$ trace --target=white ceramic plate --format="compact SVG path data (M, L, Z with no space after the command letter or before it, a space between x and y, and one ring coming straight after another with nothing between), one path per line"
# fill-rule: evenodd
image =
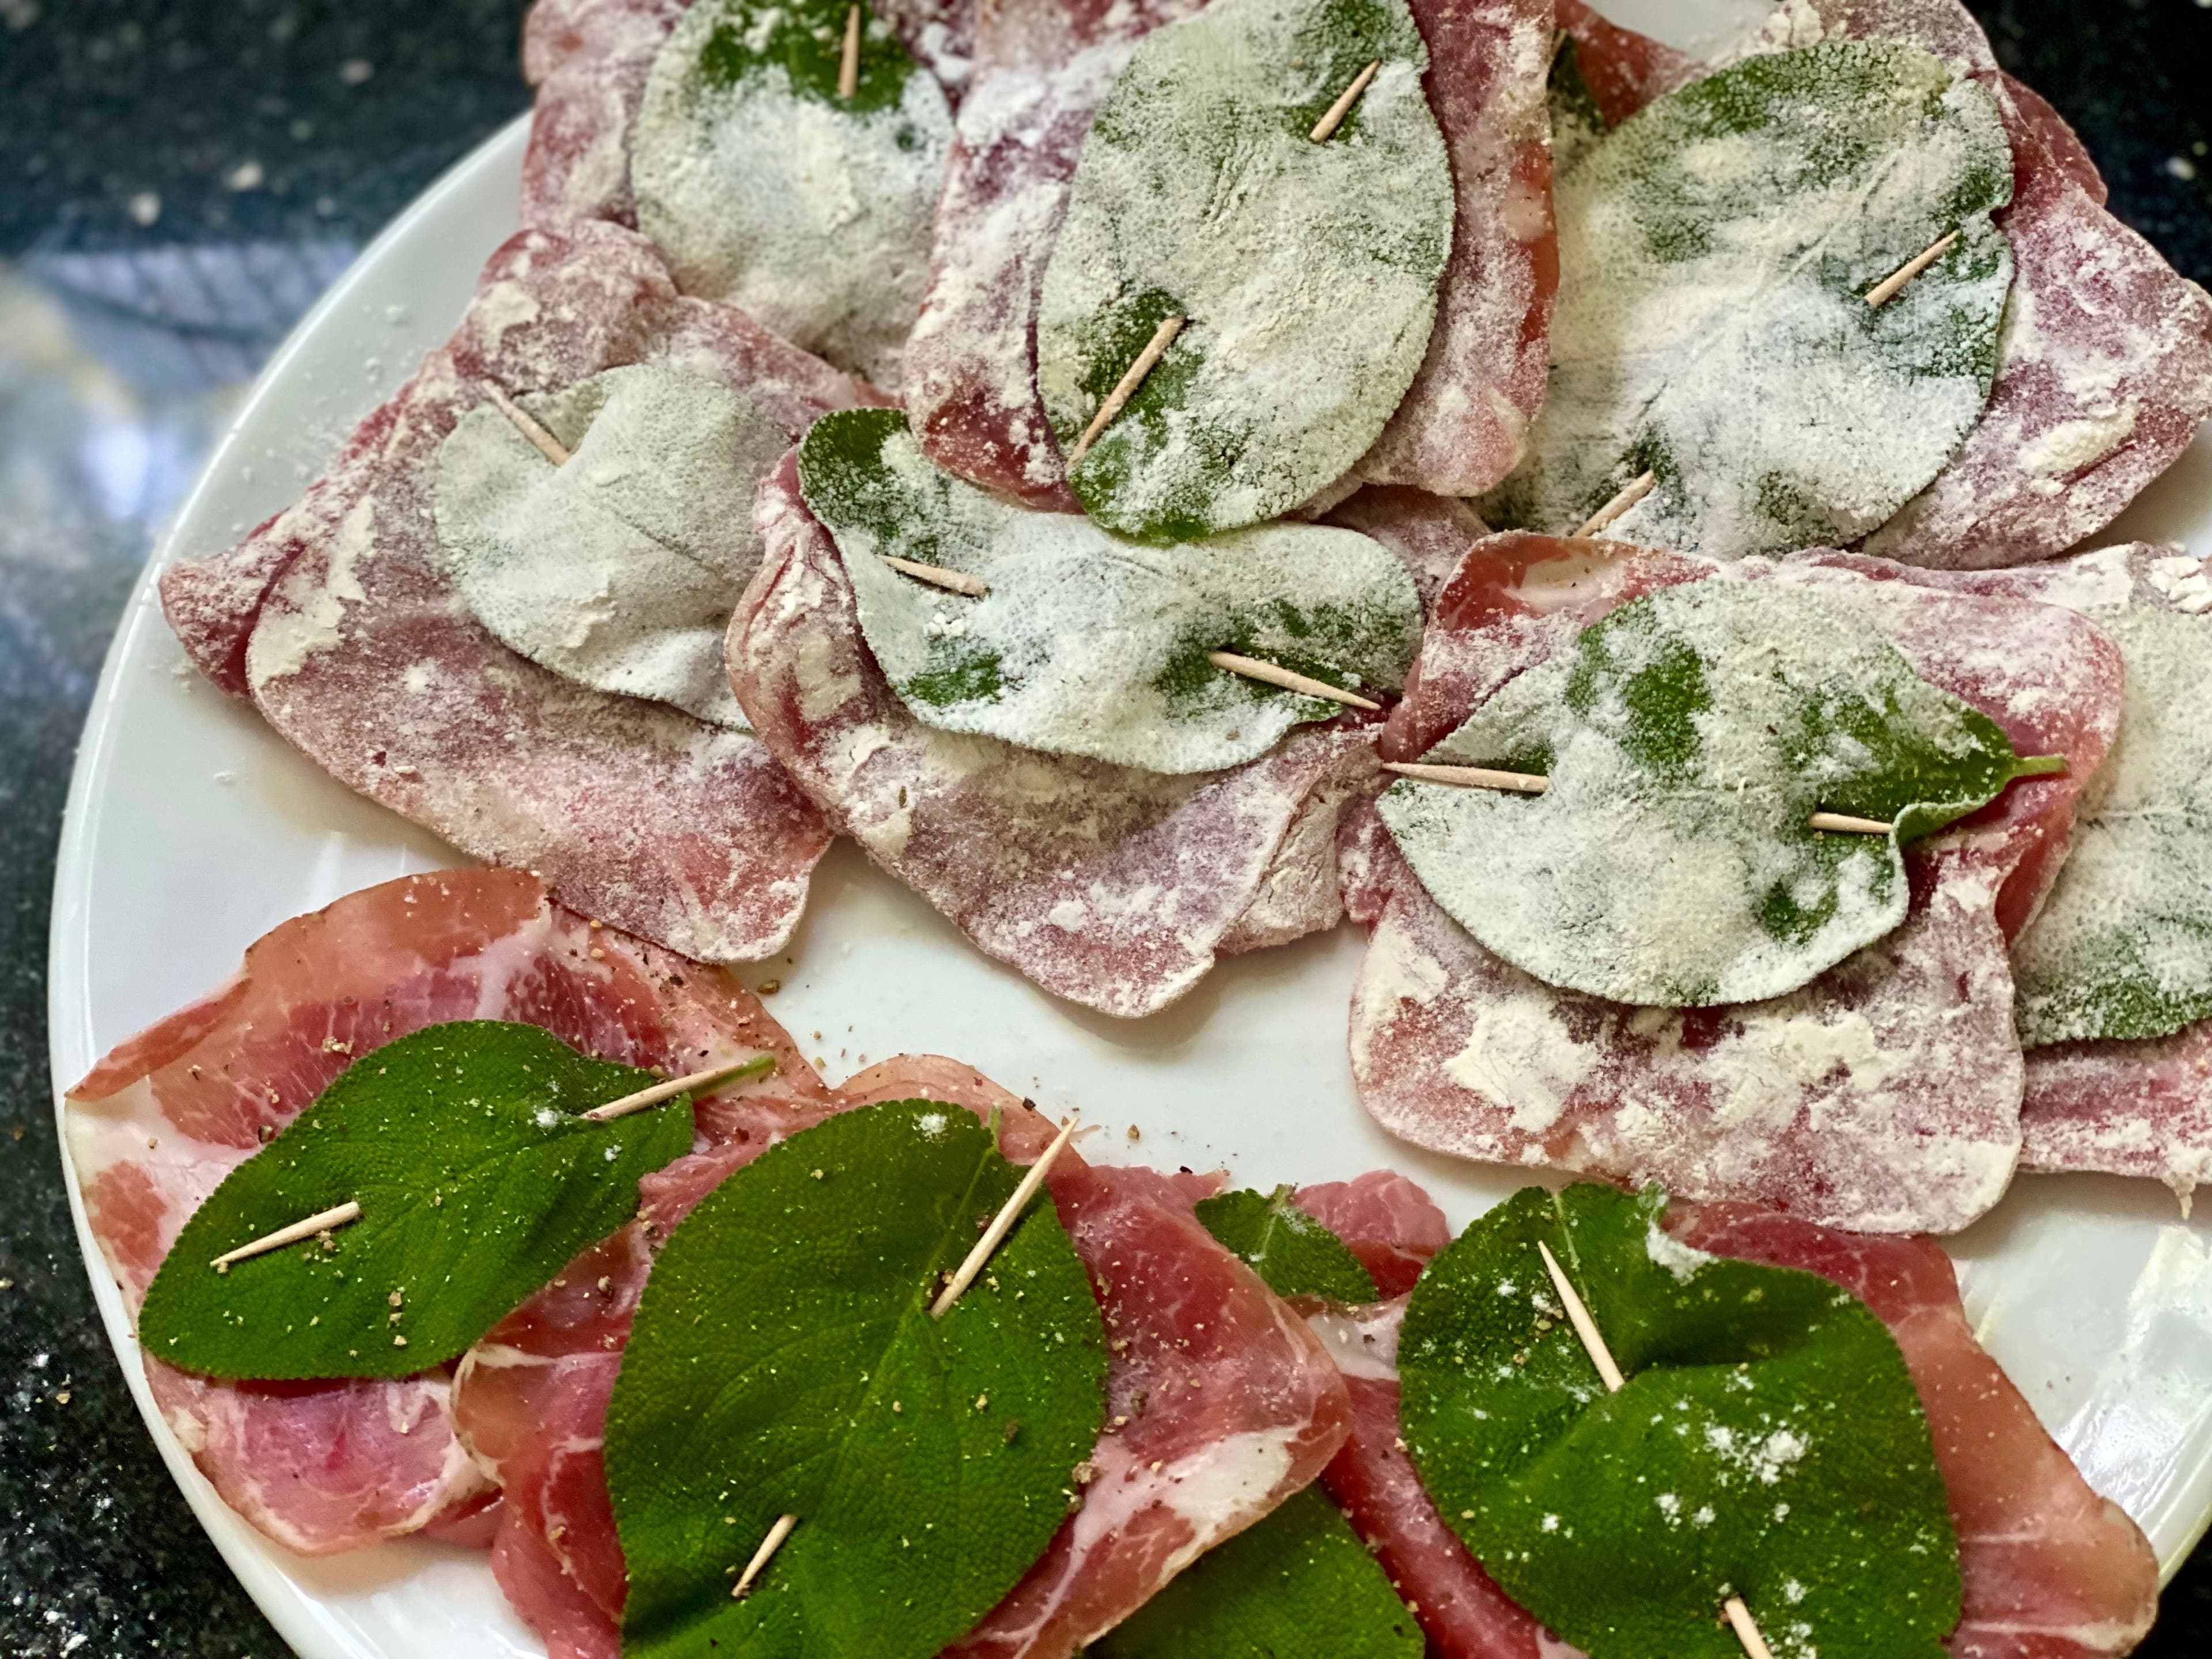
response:
M903 1049L954 1054L1059 1111L1079 1103L1092 1121L1140 1131L1130 1157L1203 1169L1225 1164L1247 1184L1336 1178L1389 1163L1425 1182L1459 1225L1521 1184L1518 1176L1454 1164L1391 1141L1356 1106L1342 1034L1360 940L1352 929L1228 962L1178 1006L1143 1023L1122 1024L1056 1002L977 954L935 913L842 844L823 863L793 950L748 977L783 982L770 1006L835 1078ZM221 981L250 942L277 922L381 879L458 861L448 848L334 782L191 671L160 616L149 568L116 635L90 714L69 800L54 900L51 974L52 1066L57 1097L115 1042ZM2022 1178L1997 1212L1951 1244L1980 1334L2095 1486L2137 1517L2171 1571L2212 1513L2212 1228L2184 1221L2163 1188L2100 1178ZM518 121L465 161L379 239L301 325L253 388L154 562L214 554L294 499L350 427L452 331L483 260L513 228L525 125ZM410 1540L314 1561L270 1545L222 1506L154 1409L118 1295L88 1231L71 1170L77 1229L100 1309L153 1436L216 1544L276 1627L308 1659L442 1659L543 1652L498 1594L483 1554ZM2203 441L2120 526L2124 534L2187 539L2212 552L2212 445ZM1717 32L1765 9L1760 0L1646 0L1613 9L1686 45L1686 14Z

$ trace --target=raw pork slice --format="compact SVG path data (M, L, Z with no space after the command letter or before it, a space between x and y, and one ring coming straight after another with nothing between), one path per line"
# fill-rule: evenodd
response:
M2027 1167L2045 1171L2094 1171L2160 1179L2187 1201L2197 1186L2212 1178L2212 1019L2153 1040L2069 1042L2030 1049L2027 1055L2022 1159ZM2036 599L2086 612L2130 606L2201 613L2212 607L2212 570L2175 547L2135 544L2020 569L1956 574L1943 580L1966 591Z
M1068 188L1093 117L1137 40L1152 28L1198 11L1200 0L976 0L974 66L938 209L929 287L906 349L902 374L906 405L924 449L941 466L975 483L1043 507L1078 511L1036 384L1036 324L1043 274L1065 212Z
M2156 1559L2142 1533L2118 1505L2097 1496L2038 1421L2028 1402L1977 1341L1964 1314L1951 1261L1932 1239L1856 1237L1741 1206L1676 1206L1668 1229L1684 1243L1717 1255L1813 1272L1844 1287L1881 1318L1899 1344L1926 1410L1959 1538L1965 1596L1963 1620L1945 1644L1954 1659L2101 1659L2130 1652L2152 1626L2160 1584Z
M789 458L763 488L757 511L767 555L731 626L728 661L735 692L764 742L828 813L883 866L940 909L980 946L1055 994L1119 1017L1139 1017L1164 1006L1203 977L1218 955L1284 942L1334 925L1342 914L1331 846L1345 801L1374 774L1376 726L1350 718L1300 729L1265 757L1226 772L1174 777L1026 750L992 738L948 733L921 724L898 702L860 639L851 588L831 536L805 507Z
M1913 906L1903 927L1790 996L1765 1003L1692 1011L1631 1008L1545 986L1484 950L1425 893L1365 806L1347 821L1346 878L1353 914L1376 920L1352 1000L1350 1051L1362 1102L1394 1133L1455 1155L1656 1182L1687 1197L1750 1199L1812 1219L1874 1231L1955 1231L1987 1209L2008 1186L2019 1150L2021 1061L2013 1028L2006 930L2024 922L2055 873L2077 794L2100 760L2117 723L2121 678L2117 649L2094 624L2048 606L1951 594L1866 574L1902 567L1827 568L1818 561L1712 562L1609 544L1510 534L1477 544L1436 605L1413 684L1385 729L1385 758L1414 759L1506 678L1544 659L1620 602L1661 586L1692 580L1782 580L1855 605L1895 641L1923 676L1984 709L2025 755L2066 754L2068 775L2016 782L1990 808L1909 852Z
M1126 1617L1199 1553L1252 1523L1316 1476L1345 1437L1344 1393L1317 1340L1278 1298L1203 1231L1191 1206L1218 1187L1215 1178L1089 1165L1066 1152L1048 1183L1100 1297L1110 1338L1109 1425L1092 1460L1085 1500L1027 1577L954 1652L993 1659L1062 1659ZM455 1414L468 1444L507 1486L507 1510L493 1565L503 1588L555 1654L592 1659L616 1653L626 1575L605 1492L602 1449L606 1402L655 1243L718 1181L776 1141L840 1109L921 1097L1005 1115L1001 1146L1016 1162L1031 1161L1054 1135L1051 1124L974 1069L938 1056L901 1056L857 1074L830 1101L748 1096L710 1123L714 1144L647 1180L640 1221L589 1253L469 1353L455 1384Z
M1550 321L1559 277L1546 96L1556 29L1553 0L1412 0L1413 15L1431 55L1425 91L1448 145L1456 206L1451 253L1438 291L1438 311L1423 365L1384 431L1355 470L1360 478L1381 483L1410 485L1445 496L1479 495L1500 481L1517 465L1545 393Z
M732 1090L820 1091L822 1085L752 997L732 981L562 909L537 879L514 871L462 870L389 882L280 926L249 948L239 975L222 988L119 1045L68 1093L69 1146L89 1223L133 1312L185 1221L230 1170L272 1137L361 1054L428 1024L459 1018L498 1018L537 1024L586 1052L631 1065L687 1070L769 1052L779 1060L775 1077ZM334 1553L419 1528L471 1508L487 1485L452 1432L447 1376L280 1384L232 1384L193 1376L148 1358L148 1378L167 1419L227 1502L270 1537L303 1554Z
M1750 50L1788 50L1834 39L1881 37L1915 42L1983 84L1997 100L2014 146L2014 201L1998 215L2016 263L1994 392L1980 422L1936 481L1864 543L1867 552L1933 568L1998 568L2052 556L2105 526L2185 450L2212 407L2212 296L2174 271L2148 242L2104 210L2105 186L2076 137L2045 101L2002 72L1983 29L1959 0L1790 0L1774 13ZM1567 21L1579 0L1565 0L1561 18L1577 38L1580 62L1609 121L1692 76L1668 48L1607 23Z
M521 233L494 255L461 328L404 388L362 424L300 502L218 558L173 564L161 580L165 608L194 660L224 689L248 696L275 729L342 781L431 830L471 855L541 872L563 902L701 960L724 961L768 955L787 941L830 833L805 797L751 734L707 724L668 706L590 690L538 667L495 641L462 607L440 573L432 498L440 445L460 416L498 386L514 393L569 386L618 363L663 361L732 385L795 435L823 410L857 400L857 385L725 307L680 297L649 245L633 233L598 222Z
M629 166L632 140L652 64L691 0L537 0L524 22L524 76L536 89L531 136L522 179L521 217L526 226L602 218L635 228L637 219ZM884 18L912 53L938 76L956 104L973 52L969 0L880 0L870 9Z

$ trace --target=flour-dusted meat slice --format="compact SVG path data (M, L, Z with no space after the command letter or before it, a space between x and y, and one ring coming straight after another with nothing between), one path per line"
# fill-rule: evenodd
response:
M1092 119L1137 40L1154 27L1199 11L1198 0L977 0L974 64L938 209L928 289L906 348L902 375L905 404L924 450L942 467L975 483L1043 507L1078 510L1036 383L1036 327L1043 275L1066 210L1068 188Z
M1424 362L1393 417L1354 471L1374 483L1415 486L1442 495L1474 495L1498 483L1518 464L1546 390L1550 320L1559 276L1546 95L1556 27L1553 0L1412 0L1413 16L1431 53L1425 88L1447 144L1456 198L1452 249L1439 289L1437 317Z
M2023 1109L2023 1164L2046 1171L2092 1171L2159 1179L2185 1199L2212 1176L2212 1021L2201 1021L2155 1040L2066 1042L2028 1049ZM2016 570L1923 574L1920 578L1971 592L2039 600L2090 614L2130 607L2200 613L2212 608L2212 571L2176 547L2135 543Z
M1299 1207L1332 1230L1360 1259L1385 1298L1407 1294L1425 1263L1451 1239L1451 1232L1443 1213L1419 1185L1395 1171L1377 1169L1347 1182L1321 1183L1299 1188L1294 1198Z
M541 882L516 872L463 870L387 882L279 927L250 947L239 975L223 988L119 1045L68 1093L69 1146L92 1229L133 1311L185 1221L228 1171L272 1137L360 1054L428 1024L459 1018L501 1018L537 1024L581 1050L630 1065L690 1070L763 1052L777 1056L776 1088L801 1095L827 1092L751 996L730 981L553 905ZM268 1535L303 1553L327 1553L422 1528L475 1504L486 1483L452 1432L447 1376L280 1384L216 1383L148 1359L148 1376L167 1420L228 1503Z
M1795 994L1765 1003L1692 1011L1632 1009L1545 986L1484 950L1430 898L1386 838L1350 828L1356 908L1379 918L1354 992L1350 1047L1362 1103L1394 1133L1459 1156L1655 1182L1686 1196L1747 1199L1832 1224L1881 1231L1956 1230L2002 1195L2018 1156L2021 1060L2012 1023L2006 927L2025 921L2049 883L2077 797L2113 735L2121 685L2118 652L2093 623L2045 605L1940 592L1903 580L1903 568L1834 557L1726 565L1603 544L1500 536L1475 547L1435 606L1413 684L1385 731L1386 756L1410 759L1459 723L1473 703L1636 593L1682 580L1780 580L1852 605L1888 634L1923 676L1990 714L2023 754L2066 754L2067 775L2016 782L1990 807L1908 852L1914 898L1905 925Z
M536 88L530 141L522 173L521 219L526 226L600 218L635 228L637 216L629 167L632 142L653 63L692 0L538 0L525 20L523 50L524 76ZM956 103L973 52L969 0L891 0L872 5L918 59L935 74Z
M708 725L668 706L590 690L545 671L500 645L465 611L440 572L433 499L440 446L458 419L496 386L514 393L570 386L618 363L662 361L732 385L794 435L826 409L855 400L856 384L768 333L733 308L681 298L643 239L607 223L523 232L495 254L460 330L392 401L370 416L302 501L222 559L173 565L162 574L163 601L198 657L228 687L246 590L275 569L245 629L244 676L254 704L278 732L341 781L482 859L541 872L564 902L702 960L764 956L787 940L830 832L804 794L750 733Z
M1951 1261L1932 1239L1856 1237L1741 1206L1677 1206L1668 1217L1668 1231L1685 1243L1717 1255L1813 1272L1841 1285L1871 1308L1897 1340L1926 1412L1960 1538L1965 1615L1945 1644L1955 1659L2100 1659L2129 1652L2149 1629L2156 1609L2159 1566L2146 1539L2118 1505L2097 1496L2038 1421L2030 1405L1975 1339L1963 1310Z
M505 1503L494 1571L518 1610L556 1653L564 1640L584 1656L616 1651L628 1577L605 1482L604 1449L605 1411L658 1243L720 1181L775 1143L844 1108L845 1103L801 1066L802 1091L781 1094L771 1086L702 1102L696 1110L702 1144L692 1153L641 1179L640 1217L606 1240L580 1253L556 1279L489 1332L463 1356L453 1383L452 1411L459 1441L503 1491Z
M1376 726L1349 719L1300 729L1265 757L1223 773L1174 777L1026 750L994 739L945 732L920 723L896 698L860 639L849 581L832 538L800 499L794 460L787 459L763 487L757 513L767 555L731 626L728 659L736 695L770 750L832 817L886 870L938 907L980 946L1056 994L1120 1017L1151 1013L1190 988L1224 952L1276 943L1333 925L1341 914L1332 846L1338 814L1373 773Z
M1127 1618L1200 1554L1252 1524L1316 1478L1346 1437L1345 1388L1322 1344L1299 1317L1206 1231L1191 1206L1215 1181L1088 1164L1069 1150L1048 1179L1054 1205L1091 1275L1109 1336L1108 1423L1091 1459L1081 1502L1030 1572L946 1659L1066 1659ZM923 1096L987 1112L996 1106L1027 1143L1008 1155L1033 1158L1051 1127L1007 1091L957 1063L925 1055L884 1062L843 1085L856 1103Z
M2104 209L2105 185L2073 132L2041 98L2002 72L1982 27L1960 0L1790 0L1774 12L1752 50L1782 51L1837 39L1889 38L1918 44L1983 84L1997 100L2014 147L2014 200L1996 217L2014 250L2014 276L1994 390L1980 422L1936 481L1864 543L1867 552L1938 568L2002 567L2052 556L2105 526L2185 450L2212 408L2212 296L2173 270L2149 244ZM1613 122L1691 75L1678 63L1652 79L1638 69L1667 49L1617 27L1586 30L1566 20L1578 0L1565 0L1561 19L1576 36L1585 75L1619 91L1600 105Z
M1694 58L1645 35L1618 26L1582 0L1557 0L1558 27L1575 42L1577 70L1607 125L1618 125L1652 100L1703 76L1708 67Z
M1425 609L1433 602L1469 547L1490 532L1471 502L1407 486L1372 484L1360 489L1328 513L1323 522L1366 533L1399 557L1413 578Z

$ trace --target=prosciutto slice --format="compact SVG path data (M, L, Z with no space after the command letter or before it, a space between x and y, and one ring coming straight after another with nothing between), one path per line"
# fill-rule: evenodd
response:
M423 825L474 857L542 872L563 902L700 960L726 961L771 954L787 941L830 831L759 740L666 706L591 690L545 671L495 641L462 607L439 571L433 495L438 448L459 416L497 386L512 392L568 386L609 367L651 359L674 362L740 389L770 418L797 434L818 414L860 398L857 384L769 334L734 308L682 298L644 240L605 222L522 232L494 254L459 331L393 398L367 418L299 503L216 559L173 564L161 579L164 608L194 661L223 689L247 697L280 733L345 784Z
M763 486L757 512L767 554L732 623L727 652L732 686L763 742L825 811L884 869L933 903L981 947L1055 994L1116 1016L1133 1018L1163 1008L1203 977L1218 956L1286 941L1334 925L1342 914L1331 844L1346 799L1374 775L1376 725L1349 718L1299 729L1265 757L1223 773L1176 777L1022 749L995 739L944 732L916 720L892 692L860 636L852 591L832 538L801 500L793 458Z
M537 1024L583 1051L630 1065L693 1070L766 1052L779 1060L773 1079L732 1089L821 1090L787 1037L736 983L561 908L538 880L514 871L464 870L387 882L279 927L249 948L240 974L223 988L119 1045L67 1094L68 1143L91 1227L133 1312L185 1221L230 1170L260 1147L362 1054L428 1024L459 1018L496 1018ZM148 1380L169 1425L226 1501L266 1535L302 1554L331 1553L459 1517L479 1506L488 1482L453 1433L447 1376L280 1384L230 1384L191 1376L147 1358Z
M1405 486L1369 485L1354 493L1328 513L1324 522L1367 534L1396 556L1413 578L1425 609L1431 605L1468 549L1490 532L1470 502Z
M1844 1287L1883 1320L1899 1346L1927 1413L1960 1541L1964 1590L1964 1618L1945 1644L1954 1659L2101 1659L2130 1652L2148 1631L2156 1611L2159 1567L2146 1538L2118 1505L2096 1495L2039 1422L2025 1398L1976 1340L1963 1310L1951 1261L1933 1239L1854 1237L1741 1206L1676 1206L1667 1225L1681 1242L1721 1255L1814 1272Z
M601 218L635 228L637 220L629 167L632 141L652 64L692 0L537 0L526 18L523 36L523 75L535 90L533 117L522 179L521 216L526 226ZM916 58L936 75L956 103L973 52L969 0L879 0L870 9L883 16Z
M1775 12L1749 50L1781 51L1837 39L1881 37L1916 42L1982 84L1996 97L2014 145L2014 194L1997 219L2013 247L2015 271L1993 394L1980 422L1936 480L1865 542L1865 551L1920 566L1960 568L2003 567L2052 556L2105 526L2185 450L2212 407L2212 297L2174 271L2145 240L2104 210L2105 185L2076 137L2045 100L2002 72L1982 27L1960 0L1791 0ZM1577 38L1579 60L1608 120L1617 121L1658 94L1695 77L1686 60L1642 36L1598 21L1575 0L1564 0L1561 20Z
M2023 1164L2045 1171L2093 1171L2159 1179L2187 1201L2196 1187L2212 1177L2212 1021L2201 1021L2156 1040L2070 1042L2028 1050L2023 1107ZM2197 612L2212 608L2212 570L2177 547L2134 544L2014 570L1958 573L1942 580L1962 591L2033 599L2090 613L2127 606Z
M1375 923L1352 1004L1351 1057L1363 1104L1391 1132L1439 1152L1659 1184L1690 1197L1750 1199L1810 1219L1872 1231L1954 1231L1984 1212L2007 1188L2019 1152L2022 1062L2013 1030L2007 933L2025 921L2054 875L2079 791L2096 769L2116 727L2122 679L2117 649L2092 623L2045 605L1937 592L1902 580L1904 568L1845 557L1728 564L1617 545L1510 534L1474 547L1436 605L1413 683L1385 731L1385 758L1414 759L1506 678L1549 656L1583 628L1639 592L1689 580L1779 580L1853 604L1893 639L1922 675L1990 714L2024 755L2066 754L2067 775L2015 783L1990 808L1909 851L1912 906L1902 927L1791 995L1764 1003L1687 1012L1630 1008L1546 986L1485 951L1425 893L1365 806L1346 821L1345 870L1353 913Z

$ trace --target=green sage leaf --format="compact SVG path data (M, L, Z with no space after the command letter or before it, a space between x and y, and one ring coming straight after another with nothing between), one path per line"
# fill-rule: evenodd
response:
M659 1081L652 1073L585 1057L535 1025L463 1020L425 1028L375 1049L355 1062L268 1146L236 1167L188 1221L149 1287L138 1326L144 1352L188 1370L230 1378L270 1380L406 1376L454 1358L555 1275L579 1250L612 1232L635 1212L640 1177L690 1152L694 1126L688 1097L602 1124L580 1114ZM362 1218L325 1236L214 1270L215 1257L351 1200Z
M1421 1627L1340 1512L1317 1488L1300 1490L1262 1521L1201 1557L1123 1623L1087 1650L1099 1659L1419 1659L1424 1650Z
M732 303L796 344L888 386L897 383L900 349L916 315L927 276L934 211L953 131L950 108L939 82L910 57L883 18L864 13L856 93L848 100L837 94L848 0L699 0L682 14L651 68L629 157L640 228L660 247L685 292Z
M1890 639L1839 600L1771 580L1714 579L1660 591L1623 605L1577 636L1571 647L1508 683L1423 759L1549 775L1549 792L1534 797L1402 779L1379 799L1384 823L1432 896L1489 950L1548 983L1621 1002L1676 1007L1760 1000L1791 991L1902 923L1911 896L1900 848L1987 802L2014 776L2044 766L2021 761L1994 720L1921 678ZM1819 810L1893 823L1889 836L1814 831L1808 820Z
M1665 1199L1580 1183L1556 1194L1529 1188L1480 1219L1433 1261L1413 1290L1400 1343L1403 1434L1438 1510L1509 1595L1568 1642L1604 1659L1741 1659L1736 1638L1718 1614L1726 1595L1741 1595L1777 1654L1850 1655L1853 1659L1937 1659L1962 1607L1957 1543L1927 1421L1904 1359L1879 1318L1847 1293L1815 1274L1712 1257L1674 1242L1661 1227ZM1566 1318L1535 1246L1548 1243L1588 1306L1628 1384L1609 1395Z
M1068 477L1085 508L1110 529L1149 540L1190 539L1277 517L1344 476L1373 443L1408 387L1426 349L1454 222L1454 196L1444 144L1421 87L1428 54L1404 0L1217 0L1197 15L1150 33L1137 46L1088 135L1040 296L1037 388L1066 453L1168 315L1188 318L1170 348ZM1317 143L1309 136L1321 116L1370 62L1382 65L1334 137Z
M2075 824L2066 863L2043 908L2021 936L2014 951L2018 1027L2027 1047L2078 1039L2154 1039L2212 1015L2212 732L2203 713L2212 700L2212 620L2187 613L2134 609L2093 613L2118 645L2127 673L2118 738Z
M2011 150L1992 98L1916 46L1864 39L1751 58L1651 103L1601 138L1575 128L1580 156L1557 183L1561 274L1547 406L1532 432L1529 458L1481 507L1492 524L1570 532L1641 474L1655 474L1656 488L1607 531L1621 539L1728 556L1851 542L1877 528L1933 478L1979 418L1990 391L2012 264L2009 246L1990 216L2011 198ZM1863 296L1924 248L1955 231L1950 250L1879 308Z
M1047 1194L1039 1194L975 1283L940 1320L927 1311L942 1275L954 1270L1020 1179L988 1128L963 1109L913 1099L844 1112L771 1148L714 1191L669 1238L642 1298L608 1414L606 1455L610 1492L630 1577L623 1631L626 1654L744 1659L926 1659L968 1631L1030 1567L1068 1512L1104 1415L1105 1351L1101 1318L1088 1279ZM781 1515L799 1522L744 1601L732 1599L733 1579Z
M1218 1242L1256 1270L1264 1281L1279 1296L1311 1296L1344 1303L1368 1303L1379 1299L1380 1292L1364 1265L1332 1230L1297 1206L1291 1188L1285 1185L1267 1194L1249 1189L1229 1191L1198 1202L1197 1217Z
M1405 567L1378 544L1354 532L1292 523L1226 534L1203 543L1158 546L1118 538L1085 517L1016 507L936 468L924 455L898 410L835 412L814 423L799 449L800 483L809 506L836 538L855 593L863 635L900 699L926 725L1163 773L1215 771L1263 755L1297 725L1340 716L1340 706L1216 668L1206 653L1224 648L1370 694L1401 687L1419 644L1422 610ZM946 592L893 570L879 556L898 556L982 577L990 592L980 600Z

